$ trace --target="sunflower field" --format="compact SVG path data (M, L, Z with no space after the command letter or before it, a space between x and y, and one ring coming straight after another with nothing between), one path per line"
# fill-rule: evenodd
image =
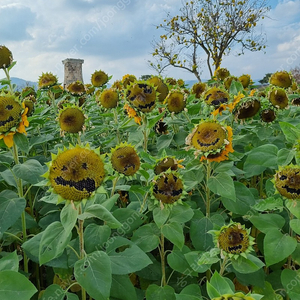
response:
M140 80L133 75L124 75L121 81L110 82L112 78L101 69L91 74L91 84L75 81L63 88L55 75L49 72L42 73L38 80L38 90L28 86L19 92L11 83L10 76L14 63L10 49L0 45L0 70L6 78L1 81L0 102L0 300L38 300L201 300L211 299L218 300L300 299L300 124L300 88L289 72L283 70L273 73L267 86L254 86L250 76L246 74L234 76L226 68L219 68L211 80L188 87L183 80L153 76L147 80Z

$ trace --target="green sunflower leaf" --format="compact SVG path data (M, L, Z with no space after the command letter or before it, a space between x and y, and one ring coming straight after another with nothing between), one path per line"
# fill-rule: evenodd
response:
M55 258L60 256L63 252L67 245L71 239L71 231L66 231L61 223L56 221L48 226L43 233L40 244L39 249L39 260L41 265L46 263Z
M29 300L33 298L31 298L37 291L37 290L33 284L23 275L17 272L10 270L3 270L5 271L0 271L0 299L3 300L20 299L25 300Z
M15 144L16 144L19 149L27 154L29 151L29 144L27 136L26 136L23 134L17 132L13 137L13 140Z
M112 283L111 266L110 260L108 256L105 252L101 251L96 251L89 254L83 259L76 262L74 268L74 273L75 277L78 282L87 292L91 297L100 300L107 300L109 297Z
M297 271L288 269L284 269L281 274L281 281L287 293L290 297L290 299L294 300L298 300L299 299L300 289L300 279L299 281L300 274L299 270Z
M70 203L64 206L60 213L60 216L61 222L66 232L71 232L77 220L78 214L78 209L74 208L76 207Z
M170 300L176 300L175 293L174 289L170 286L167 285L163 287L152 284L147 288L146 295L146 300L155 300L159 299Z
M178 223L172 222L173 223L169 223L162 226L162 234L178 248L181 250L184 244L184 238L182 225Z
M208 181L208 186L211 191L221 196L229 199L233 201L236 201L236 196L234 184L232 177L225 173L220 173L215 176L211 176Z
M30 159L21 164L18 164L13 167L13 171L15 175L19 178L24 180L32 184L35 184L44 179L40 176L44 174L46 170L45 169L40 163L40 162L34 159Z
M238 272L242 274L254 273L255 272L262 268L265 264L260 260L256 257L248 253L247 258L240 256L236 259L233 259L231 260L233 268Z
M220 275L216 270L211 278L210 282L207 281L207 292L210 298L220 297L221 295L226 294L233 294L235 289L233 283L227 278L220 276Z
M26 200L23 198L15 198L16 194L14 192L7 190L6 190L0 193L0 235L1 235L20 218L21 215L25 208L26 204Z
M300 129L291 124L287 122L279 122L280 127L284 134L287 141L293 144L299 139L300 139Z
M148 256L148 255L144 253L141 249L128 239L119 236L115 236L110 239L106 242L107 248L107 253L111 262L112 273L118 275L122 275L129 274L134 272L139 271L146 267L150 264L152 264L152 262Z
M122 225L107 209L103 206L99 204L94 204L85 209L84 213L78 216L78 219L83 220L94 217L104 221L112 228L118 228L122 226Z
M19 261L18 256L15 249L15 251L7 255L0 259L0 271L6 270L10 270L13 271L18 272L19 266Z
M137 300L137 295L134 287L128 276L129 275L113 275L112 278L112 283L110 297L113 297L117 299L128 300Z
M269 266L277 263L285 259L294 252L295 248L296 250L297 243L296 239L286 234L281 233L279 230L275 229L268 231L264 239L264 250L266 265Z
M251 216L250 219L251 223L258 229L262 232L265 233L266 233L270 230L277 228L280 229L284 226L285 222L285 219L281 216L277 214L262 214L255 216Z

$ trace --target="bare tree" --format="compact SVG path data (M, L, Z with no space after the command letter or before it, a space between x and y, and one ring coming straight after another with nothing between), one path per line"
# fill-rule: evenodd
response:
M300 66L295 66L297 67L292 68L290 71L297 84L300 84Z
M148 61L154 69L159 72L170 66L181 68L192 72L200 82L200 55L204 52L207 58L206 61L211 76L213 76L213 71L212 64L215 70L220 66L223 56L228 55L233 47L238 44L240 45L238 55L244 54L244 50L259 51L265 48L266 39L264 33L255 33L255 28L259 20L265 17L269 9L267 6L267 0L197 0L188 2L182 2L179 15L172 17L169 13L163 23L156 27L165 30L165 34L161 35L159 41L155 41L153 45L154 48L153 55L155 62Z

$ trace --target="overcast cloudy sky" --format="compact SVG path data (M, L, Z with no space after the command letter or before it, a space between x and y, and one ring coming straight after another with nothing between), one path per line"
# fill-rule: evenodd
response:
M85 83L89 83L91 75L95 70L102 70L113 76L111 83L126 74L133 74L138 77L144 74L151 74L155 72L146 64L151 57L152 48L151 42L161 34L154 25L160 24L168 12L175 14L181 5L181 0L25 0L0 0L0 44L8 47L12 52L17 64L11 71L11 76L33 81L37 81L42 72L51 72L57 75L60 81L63 82L63 66L62 61L66 58L77 58L84 59L83 74ZM269 18L265 18L258 28L267 34L267 43L266 54L246 52L243 56L237 57L232 54L224 59L222 66L228 68L233 75L239 76L247 72L254 79L261 79L267 73L282 69L289 70L300 63L300 0L284 0L278 1L270 0L271 10L269 14ZM171 67L165 75L186 80L196 78L191 74ZM208 73L204 64L202 78L209 78Z

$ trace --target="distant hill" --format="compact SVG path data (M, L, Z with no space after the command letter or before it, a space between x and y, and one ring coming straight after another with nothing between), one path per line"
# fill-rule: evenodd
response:
M15 77L11 77L11 82L16 85L16 89L19 91L28 86L35 87L33 88L37 89L37 83L35 82L29 81L19 78ZM1 88L4 86L0 84L0 88ZM0 79L3 80L4 80L4 78Z

